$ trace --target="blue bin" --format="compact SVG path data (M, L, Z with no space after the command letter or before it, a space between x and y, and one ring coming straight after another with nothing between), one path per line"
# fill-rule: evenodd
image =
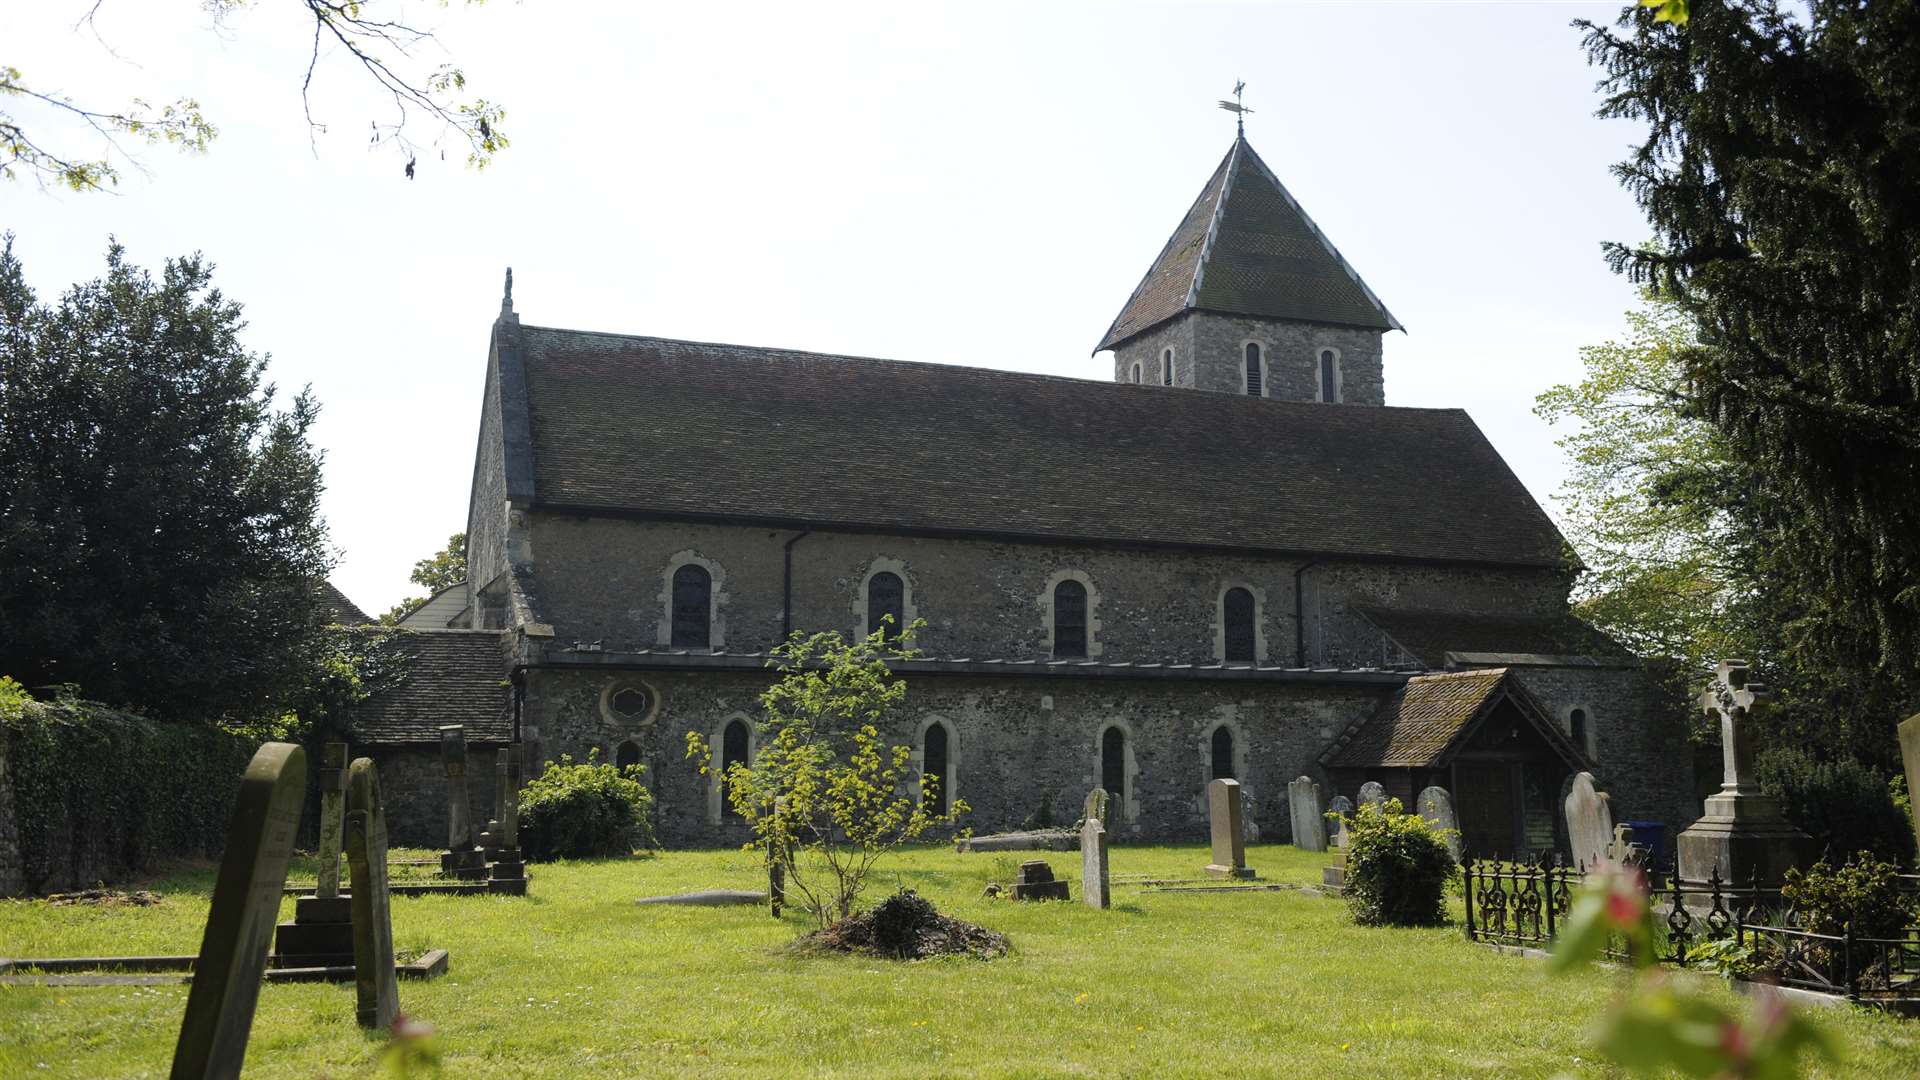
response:
M1666 823L1661 821L1631 820L1622 822L1629 830L1631 842L1644 847L1657 859L1663 855L1667 829Z

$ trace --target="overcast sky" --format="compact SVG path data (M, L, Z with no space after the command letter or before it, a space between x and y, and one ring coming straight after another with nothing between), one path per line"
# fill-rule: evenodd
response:
M1110 365L1090 351L1230 144L1234 123L1214 103L1245 79L1249 140L1408 330L1385 341L1388 404L1466 408L1544 504L1565 473L1551 431L1530 414L1535 394L1578 373L1577 347L1615 335L1634 292L1601 263L1600 241L1641 239L1646 225L1608 170L1638 134L1632 125L1593 119L1594 83L1570 19L1613 20L1620 3L1012 4L602 4L499 0L477 9L414 3L483 96L505 103L513 146L482 174L427 157L409 182L397 157L364 146L377 105L341 56L322 56L313 107L326 132L309 137L299 93L310 29L284 0L266 0L216 26L193 0L104 0L91 31L73 29L93 0L50 1L0 12L0 61L89 105L197 96L222 133L204 158L147 149L113 195L78 195L0 184L0 220L43 298L99 273L109 234L143 265L197 249L217 264L216 282L247 309L249 346L272 355L271 375L283 389L311 384L325 409L316 434L327 455L325 511L341 556L335 582L375 614L411 592L408 569L464 525L490 324L509 264L524 323L1109 378ZM85 153L78 131L49 124L42 131Z

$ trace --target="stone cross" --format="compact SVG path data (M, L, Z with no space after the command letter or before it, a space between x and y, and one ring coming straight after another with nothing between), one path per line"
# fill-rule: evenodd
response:
M347 774L347 743L329 742L324 745L319 776L320 808L318 864L316 896L329 899L339 896L340 859Z
M1309 777L1304 775L1288 784L1289 807L1294 846L1300 850L1317 852L1326 850L1326 823L1320 797L1320 787Z
M1419 815L1435 828L1447 830L1445 841L1450 855L1457 864L1461 860L1462 852L1457 819L1450 795L1445 789L1438 786L1431 786L1421 791L1417 799L1417 807Z
M1337 795L1330 802L1328 808L1329 813L1338 814L1331 827L1331 843L1335 846L1344 848L1349 845L1349 821L1354 811L1354 804L1345 795Z
M1898 727L1898 737L1901 748L1907 786L1912 812L1916 842L1920 844L1920 715L1915 715L1902 722Z
M1107 834L1103 824L1098 818L1090 818L1083 823L1080 833L1082 860L1082 897L1086 905L1101 909L1110 907L1110 884Z
M1385 795L1383 786L1377 782L1370 781L1362 785L1359 791L1359 802L1361 806L1384 803Z
M449 850L457 852L473 849L474 841L466 776L467 750L463 725L440 726L443 763L448 783Z
M241 1071L305 795L306 757L297 745L272 742L261 745L244 773L228 824L225 846L170 1073L174 1079L237 1077Z
M1584 771L1575 775L1570 783L1564 806L1568 837L1575 866L1589 869L1608 855L1614 839L1612 815L1609 796L1597 790L1593 776Z
M506 751L503 805L501 813L501 836L503 844L510 849L517 849L518 811L518 792L523 783L523 747L519 744L513 744Z
M1243 811L1240 783L1230 778L1211 780L1207 788L1213 862L1205 868L1207 873L1215 877L1251 878L1257 874L1246 866L1244 851Z
M361 758L351 763L346 822L346 847L351 879L354 955L358 1024L369 1029L389 1028L398 1009L398 993L393 950L387 874L387 837L377 772L371 759Z
M1713 681L1698 698L1704 712L1718 717L1723 748L1723 783L1719 793L1707 800L1707 817L1754 816L1750 813L1737 815L1729 805L1724 813L1716 811L1715 800L1768 799L1753 782L1754 738L1748 719L1772 705L1777 695L1763 684L1750 681L1750 668L1745 660L1727 659L1718 664Z

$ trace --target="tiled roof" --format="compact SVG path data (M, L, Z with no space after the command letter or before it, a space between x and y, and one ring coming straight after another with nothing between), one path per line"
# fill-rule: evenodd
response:
M375 621L359 608L343 593L329 581L322 581L322 602L330 614L336 625L347 626L369 624Z
M1509 699L1569 764L1585 768L1581 757L1533 697L1503 668L1415 676L1373 715L1349 728L1320 758L1328 768L1421 768L1441 763L1481 719L1502 699Z
M1233 314L1390 330L1402 328L1248 144L1238 138L1095 350L1110 348L1190 309Z
M570 512L625 511L675 518L914 532L1543 566L1561 566L1564 544L1556 529L1464 411L1318 405L1008 372L524 326L517 329L527 391L534 504Z
M356 744L377 745L438 744L440 725L465 724L468 742L507 742L511 736L511 698L502 631L430 630L393 631L382 646L407 656L405 668L396 685L378 692L353 708L353 737Z
M1606 660L1631 661L1634 655L1599 630L1568 613L1546 616L1494 615L1469 615L1447 612L1362 607L1361 614L1428 668L1443 669L1447 653L1534 654L1589 657Z

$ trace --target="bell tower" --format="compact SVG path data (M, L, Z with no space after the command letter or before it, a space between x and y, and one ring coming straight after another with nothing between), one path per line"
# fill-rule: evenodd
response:
M1384 405L1382 339L1388 330L1404 330L1240 134L1094 351L1113 350L1116 381L1309 402Z

